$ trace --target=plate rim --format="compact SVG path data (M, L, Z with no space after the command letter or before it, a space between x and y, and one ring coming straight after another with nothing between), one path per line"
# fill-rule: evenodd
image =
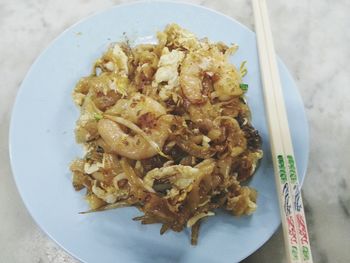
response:
M237 24L254 35L255 38L256 33L244 24L232 17L209 7L189 2L172 0L139 0L131 2L116 4L85 16L69 26L58 34L56 37L51 40L35 59L24 76L17 90L14 102L10 112L10 121L8 131L8 149L12 176L13 176L18 193L28 213L40 230L59 246L63 250L75 259L85 263L89 263L84 260L64 246L52 236L44 226L38 223L38 221L29 208L30 206L24 198L22 194L22 188L19 182L19 178L16 174L14 160L13 140L14 134L13 128L15 120L17 106L24 89L23 83L31 74L34 68L45 54L55 42L63 36L67 32L76 26L104 13L113 9L117 9L121 7L148 4L173 4L181 6L184 5L205 10L223 17ZM299 175L300 179L300 187L302 188L307 172L310 155L310 133L309 124L303 100L300 91L293 75L279 56L277 56L278 66L282 66L284 70L288 72L290 76L290 80L297 94L297 98L303 106L301 110L303 114L302 117L305 121L306 139L307 143L305 151L306 156L305 165L305 170ZM279 223L271 232L268 238L250 249L248 249L246 255L239 258L239 262L250 256L261 248L266 243L267 243L276 232L281 224L281 220L279 217ZM263 102L264 108L265 106L265 102Z

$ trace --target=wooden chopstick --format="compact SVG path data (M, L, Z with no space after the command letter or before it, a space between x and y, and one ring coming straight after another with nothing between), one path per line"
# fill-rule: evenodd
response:
M282 223L286 250L288 262L296 263L299 262L312 263L312 256L302 200L300 190L293 148L281 85L276 59L266 4L265 0L252 0L254 13L260 64L263 85L265 105L268 117L268 122L273 162L274 166L276 184L279 200Z

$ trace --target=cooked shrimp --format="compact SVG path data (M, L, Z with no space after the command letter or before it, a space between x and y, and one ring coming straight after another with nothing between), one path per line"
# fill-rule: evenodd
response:
M199 127L209 131L210 130L214 127L213 120L219 116L220 116L220 109L218 109L208 101L200 105L197 105L193 104L188 107L188 112L190 116L192 121L198 125L199 125Z
M239 96L243 94L243 90L241 89L239 85L241 81L241 76L233 65L226 62L227 63L223 63L221 67L219 67L218 74L219 75L218 80L214 82L214 89L216 94L219 99L219 100L224 101L228 100L235 96Z
M181 68L180 77L180 84L182 91L187 99L193 104L197 104L205 102L206 98L202 95L202 75L203 71L199 65L199 60L202 59L195 54L197 53L189 53L184 60ZM208 62L208 59L201 62Z
M201 104L207 100L207 95L203 94L203 80L205 75L210 76L213 83L213 87L215 91L215 95L221 100L227 100L235 96L243 95L243 92L239 86L241 76L237 71L234 66L227 61L227 56L216 48L212 48L208 50L204 49L197 50L188 54L184 60L181 68L180 79L180 84L184 95L192 104Z
M171 119L170 115L165 115L166 112L162 105L148 97L137 93L130 100L119 100L117 104L106 113L110 114L122 116L120 117L111 117L100 120L98 124L98 131L104 141L109 145L113 152L131 159L138 160L149 158L160 152L169 134L170 123ZM124 132L121 125L125 126L135 132L135 135L131 135Z

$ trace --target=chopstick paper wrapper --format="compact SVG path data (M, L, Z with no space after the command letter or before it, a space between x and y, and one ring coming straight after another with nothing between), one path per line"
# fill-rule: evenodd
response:
M268 120L273 163L274 167L276 184L279 200L283 230L288 262L305 262L309 263L313 262L302 200L299 185L296 165L286 112L276 60L267 10L266 4L265 0L252 0L254 12L260 63L264 92L264 97Z

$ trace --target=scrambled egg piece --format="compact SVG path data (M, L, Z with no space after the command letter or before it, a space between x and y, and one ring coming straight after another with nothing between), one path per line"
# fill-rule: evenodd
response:
M85 96L84 94L76 92L73 92L73 96L72 94L74 102L77 106L81 106L83 103Z
M180 26L176 24L172 24L168 26L167 27L164 32L166 34L167 38L167 44L174 47L189 50L195 50L199 48L201 46L198 40L194 34L187 30L180 27Z
M147 173L143 180L144 185L150 192L154 192L153 187L154 180L163 178L167 178L170 182L178 188L183 189L189 186L195 179L201 175L200 169L189 166L179 165L175 165L167 167L156 168Z
M160 89L159 97L164 101L170 98L171 93L178 84L178 68L180 64L184 58L184 52L176 50L168 51L170 50L166 47L162 50L162 55L160 58L158 65L158 69L155 75L155 78L152 84L155 88L156 87L163 82L168 83Z
M233 197L228 198L227 203L227 209L232 211L233 214L238 216L251 214L255 211L257 207L256 203L257 193L254 189L247 187L241 187L241 188L238 195Z
M125 190L118 190L114 187L112 186L108 186L103 189L101 187L97 186L97 181L95 181L92 187L92 191L97 197L110 204L114 203L118 200L128 195L128 192Z
M119 71L125 74L126 75L128 75L128 58L124 52L118 44L116 44L113 49L113 54L115 57L116 61L116 65Z
M87 174L93 174L93 173L98 171L101 168L103 168L103 164L98 162L99 163L88 164L90 163L85 163L84 166L84 172Z

